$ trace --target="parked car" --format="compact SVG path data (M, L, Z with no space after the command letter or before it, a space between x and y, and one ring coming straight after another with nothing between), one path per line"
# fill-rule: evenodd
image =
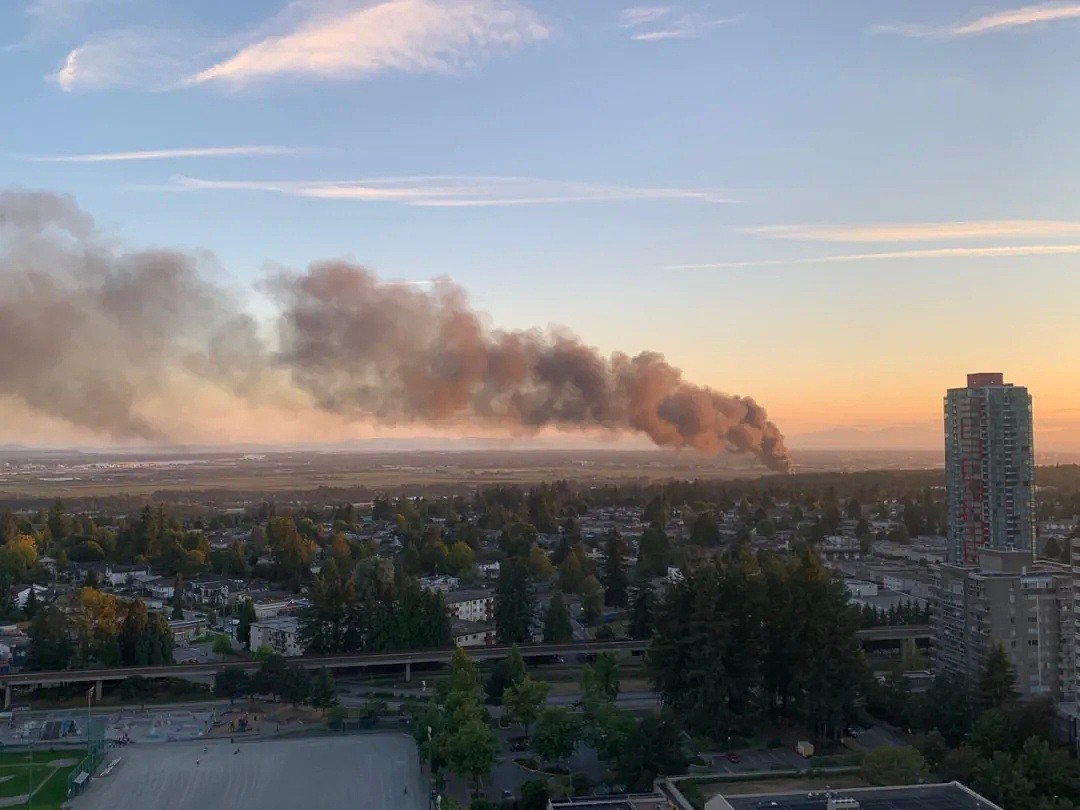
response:
M740 763L741 759L737 752L731 751L726 754L727 760L732 763Z
M528 739L520 739L512 742L509 749L513 752L522 752L527 750L529 745Z

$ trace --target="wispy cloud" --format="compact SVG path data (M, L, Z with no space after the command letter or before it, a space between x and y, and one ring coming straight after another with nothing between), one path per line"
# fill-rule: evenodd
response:
M873 30L878 33L894 34L911 37L932 38L958 38L984 35L1028 26L1040 23L1048 23L1080 18L1080 2L1047 2L991 12L965 22L959 22L944 26L931 26L916 24L890 24L876 26Z
M267 37L245 46L232 56L190 77L192 83L223 81L238 84L276 76L313 76L323 78L358 78L389 70L418 73L447 73L477 64L491 54L512 50L524 44L549 37L550 31L535 12L515 0L387 0L373 5L336 13L316 13L282 35Z
M68 53L62 65L50 78L66 91L112 88L130 88L160 91L174 88L193 70L220 49L220 43L196 36L190 32L170 31L144 27L133 27L108 31L88 40Z
M669 270L732 269L865 262L906 260L987 258L1006 257L1069 255L1080 254L1080 244L1061 244L1055 245L991 246L973 247L938 248L872 253L847 254L789 259L751 260L669 265L664 268Z
M281 13L246 32L215 35L204 31L134 27L111 30L93 37L71 50L51 78L64 90L126 87L161 91L197 84L219 83L237 87L260 79L303 76L327 79L361 79L386 71L445 74L470 69L487 59L549 36L551 31L536 13L517 0L388 0L360 5L334 0L292 0Z
M678 13L672 6L635 6L623 10L620 16L620 23L622 27L631 31L631 39L638 41L654 41L674 39L688 39L701 37L712 29L735 21L737 17L713 17L700 13Z
M79 154L65 155L48 155L28 156L27 160L33 162L74 163L89 163L143 161L211 157L279 156L299 154L307 151L285 146L235 146L231 147L207 147Z
M655 23L672 16L673 9L669 6L638 6L625 9L620 14L621 25L626 28L631 28L642 25Z
M170 185L154 188L173 190L220 190L269 192L309 198L369 202L389 202L422 207L492 207L622 201L667 200L687 200L716 203L729 202L719 192L698 189L641 187L594 184L524 177L439 175L435 176L393 177L332 181L284 181L210 180L181 176L174 177Z
M942 241L975 238L1056 237L1080 236L1080 221L1056 220L986 220L982 221L964 221L822 225L786 224L747 228L746 232L778 239L842 243L876 243Z

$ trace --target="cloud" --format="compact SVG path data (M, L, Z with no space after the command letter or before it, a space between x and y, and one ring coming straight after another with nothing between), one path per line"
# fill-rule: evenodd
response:
M117 152L95 153L67 155L50 155L32 156L26 159L32 162L77 163L119 162L159 160L207 157L276 156L297 154L304 150L280 146L236 146L234 147L209 147Z
M530 42L545 39L551 32L536 13L514 0L387 0L358 9L314 14L281 35L266 37L243 47L233 55L189 77L189 83L226 82L237 84L278 76L312 76L322 78L360 78L388 70L418 73L449 73L478 64L489 55L509 51Z
M1058 245L1033 245L939 248L871 253L849 254L789 259L731 261L707 263L667 265L664 269L672 270L717 269L735 269L761 267L788 266L876 261L950 259L1069 255L1080 254L1080 244L1062 244Z
M892 24L876 26L873 30L877 33L882 33L921 38L943 38L948 39L984 35L1042 23L1047 23L1080 18L1080 2L1047 2L991 12L970 21L939 27L911 24Z
M837 225L775 225L754 227L745 230L752 234L787 240L851 243L915 242L977 238L1058 237L1080 236L1080 221L1054 220L988 220L980 221L845 224Z
M735 21L737 17L712 18L699 13L676 14L671 6L638 6L624 9L620 16L620 24L623 28L632 30L631 39L638 41L656 41L674 39L688 39L701 37L711 29Z
M623 10L620 16L622 27L630 28L645 24L654 23L671 16L672 10L670 6L639 6L628 8Z
M173 177L171 184L157 189L186 190L232 190L269 192L309 198L377 202L391 202L420 207L489 207L645 200L692 200L717 203L728 202L719 192L699 189L642 187L604 185L523 177L434 175L430 176L377 178L331 181L284 181L208 180L182 176Z
M133 27L109 31L88 40L68 53L61 67L50 77L65 91L113 88L135 88L161 91L176 87L184 76L205 60L218 44L193 36L190 32L170 31L144 27Z

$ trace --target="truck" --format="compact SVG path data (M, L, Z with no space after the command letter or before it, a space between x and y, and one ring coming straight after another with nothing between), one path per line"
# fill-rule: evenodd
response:
M814 747L812 743L808 741L798 741L795 746L795 751L801 756L808 759L814 755Z

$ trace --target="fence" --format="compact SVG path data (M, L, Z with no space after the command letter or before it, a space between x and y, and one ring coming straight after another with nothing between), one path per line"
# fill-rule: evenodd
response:
M87 754L71 772L68 777L68 798L72 798L80 793L89 785L91 776L104 759L105 751L105 724L98 720L90 720L88 725L87 742Z

